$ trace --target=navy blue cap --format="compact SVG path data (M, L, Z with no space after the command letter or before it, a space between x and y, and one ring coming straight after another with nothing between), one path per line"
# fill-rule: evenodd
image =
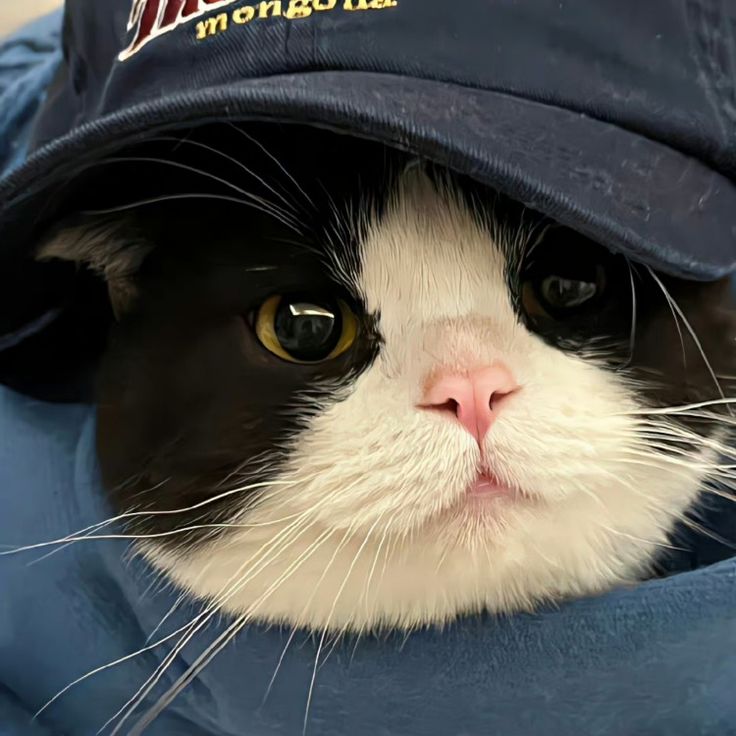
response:
M0 183L0 243L21 246L42 217L51 192L57 197L82 164L164 128L190 126L215 120L300 122L331 128L411 150L473 177L616 250L676 275L702 279L719 278L736 267L736 3L704 0L176 0L67 0L64 32L65 60L37 124L33 153L25 165Z

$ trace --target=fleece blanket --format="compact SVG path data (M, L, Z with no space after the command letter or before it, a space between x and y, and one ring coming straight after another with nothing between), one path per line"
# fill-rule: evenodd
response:
M662 564L668 575L600 597L569 602L531 615L467 618L448 628L357 640L322 641L305 633L250 627L223 650L144 731L154 736L421 736L557 736L569 735L726 736L736 733L736 564L726 543L736 537L733 511L727 502L703 512L720 540L692 539ZM99 483L94 450L95 411L90 406L49 404L0 388L0 736L85 736L131 732L232 624L222 617L208 621L181 646L189 624L203 609L161 580L133 551L114 522ZM58 14L28 28L0 47L0 170L22 161L29 124L58 63Z

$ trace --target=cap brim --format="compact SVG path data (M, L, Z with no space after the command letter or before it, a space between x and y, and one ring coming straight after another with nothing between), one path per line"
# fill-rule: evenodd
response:
M90 160L160 129L223 120L264 120L320 125L410 150L472 177L634 259L674 275L697 279L717 279L736 269L736 188L726 177L674 149L618 126L561 108L497 92L401 76L345 71L306 73L243 81L229 86L193 91L185 96L166 98L102 118L79 128L33 153L22 167L0 182L0 242L3 248L21 244L39 218L39 203Z

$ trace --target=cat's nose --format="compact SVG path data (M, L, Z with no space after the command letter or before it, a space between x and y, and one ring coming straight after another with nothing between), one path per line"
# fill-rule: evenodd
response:
M498 415L504 400L519 388L512 373L505 365L499 363L466 374L456 373L440 374L428 384L419 408L440 412L457 421L481 444Z

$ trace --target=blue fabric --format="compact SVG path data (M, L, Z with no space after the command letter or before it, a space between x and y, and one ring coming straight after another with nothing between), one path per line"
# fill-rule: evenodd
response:
M53 13L26 27L0 45L0 172L9 173L22 163L25 158L32 130L31 122L45 96L45 92L57 69L62 56L60 46L60 13Z
M728 561L539 613L503 619L470 618L444 630L327 645L316 677L306 733L322 736L565 736L579 733L588 736L728 736L736 733L736 560ZM133 654L177 631L200 610L194 602L176 604L180 593L164 585L140 558L131 555L127 539L89 540L0 556L0 736L91 736L124 705L171 651L178 637L171 638L72 687L34 721L32 715L65 686L97 668ZM90 406L51 406L0 388L0 551L61 538L111 517L100 487L94 452L95 416ZM288 736L301 734L318 643L305 635L253 627L222 652L146 733L156 736ZM23 129L36 108L57 61L56 18L41 24L0 49L0 150L4 167L16 165L26 144ZM192 639L136 713L141 716L231 623L218 619ZM95 533L112 534L121 530L106 525Z

